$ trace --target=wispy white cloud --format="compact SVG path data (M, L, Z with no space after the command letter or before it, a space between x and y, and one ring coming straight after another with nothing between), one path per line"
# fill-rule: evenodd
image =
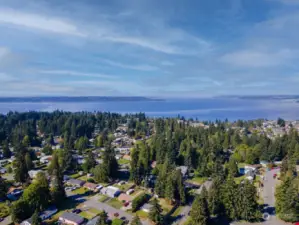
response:
M227 63L234 66L245 67L268 67L279 66L288 62L289 59L292 59L293 55L293 54L290 50L286 49L278 52L266 52L254 50L248 50L238 51L226 54L225 55L221 57L220 61Z
M143 71L152 71L159 70L159 68L154 66L144 64L138 65L134 65L126 64L118 62L113 61L111 60L105 59L102 61L111 66L113 66L118 67L126 69L136 70Z
M95 73L81 72L69 70L41 70L36 72L39 72L37 73L52 75L56 76L59 75L74 76L83 78L83 79L87 77L100 78L111 79L115 79L118 77L114 75L109 75L105 74Z
M34 13L28 13L6 8L0 8L0 23L11 24L16 26L39 30L56 33L61 34L72 35L84 37L87 35L80 31L77 26L71 23L64 21L60 18L50 17L45 16Z

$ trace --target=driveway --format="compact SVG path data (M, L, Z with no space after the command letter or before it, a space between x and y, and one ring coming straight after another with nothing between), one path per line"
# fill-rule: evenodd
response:
M11 216L9 216L5 218L4 219L1 223L0 221L0 225L7 225L11 223L12 223L11 218Z

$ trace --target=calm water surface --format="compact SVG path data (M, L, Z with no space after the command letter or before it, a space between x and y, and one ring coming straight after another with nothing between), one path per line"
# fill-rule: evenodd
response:
M27 111L53 111L58 109L61 110L74 112L79 111L106 111L122 113L126 113L145 112L147 116L156 117L174 117L180 115L189 118L197 118L201 120L230 119L228 120L245 119L255 119L259 118L276 119L278 117L282 117L286 119L299 119L299 104L294 101L288 100L254 100L244 99L222 98L206 98L204 99L172 99L161 101L140 101L118 102L114 101L106 102L93 102L63 103L59 102L33 103L0 103L0 113L6 113L10 111L18 111L22 112Z

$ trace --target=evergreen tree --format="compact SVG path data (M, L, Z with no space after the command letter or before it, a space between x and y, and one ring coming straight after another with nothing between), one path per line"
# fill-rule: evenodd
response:
M208 203L206 198L207 192L204 186L201 194L196 197L192 205L192 208L190 214L191 219L190 224L191 225L207 225L209 221L210 217L210 215L208 207Z
M228 170L230 175L234 177L237 177L239 173L238 166L238 164L236 160L232 157L231 157L228 164Z
M290 177L287 176L280 186L277 187L275 195L276 199L276 210L278 217L285 221L290 222L295 222L299 220L299 199L298 182L298 178Z
M39 214L37 210L35 210L35 211L31 218L32 220L32 225L41 225L42 224L41 217L40 219Z
M94 175L94 178L96 182L103 182L105 183L109 181L108 173L106 168L102 165L97 165L92 171Z
M8 190L7 184L5 183L4 179L2 179L1 175L0 178L0 198L1 200L6 199L6 195Z
M28 170L26 164L25 162L24 164L25 158L22 153L18 153L16 157L16 159L14 163L14 178L16 182L25 183L29 177L28 172Z
M99 215L99 219L97 220L96 225L108 225L107 219L108 221L108 216L106 212L104 211L102 211Z
M142 225L140 218L138 216L134 216L136 217L133 217L131 224L132 225Z
M3 149L3 157L6 158L10 158L12 154L7 143L8 142L5 142L2 147Z
M156 224L159 225L163 224L163 218L164 220L162 213L162 209L160 205L159 204L158 200L155 198L152 203L153 206L152 207L149 214L149 218Z
M29 218L31 216L32 212L27 202L22 199L20 199L12 204L11 211L11 215L12 221L19 224L20 223L24 220Z
M209 210L212 215L218 215L222 213L223 213L224 210L222 205L221 192L221 186L223 181L218 177L214 179L208 194L208 200Z
M95 158L92 152L89 152L87 157L85 161L82 166L82 167L85 172L89 172L91 169L95 167L97 163L96 162Z
M105 150L103 154L103 162L104 168L108 169L107 170L108 176L113 178L117 176L118 170L118 163L115 157L115 152L113 148L112 148L110 144Z
M242 201L241 207L242 205L241 212L241 219L248 221L253 221L261 217L260 216L258 209L257 197L256 190L255 186L248 181L244 181L246 182L243 184L241 184L241 191L240 189L241 195L241 203Z
M223 187L222 195L223 201L222 199L225 208L225 212L228 218L233 219L231 220L238 219L238 208L236 204L237 200L236 199L239 193L238 188L234 180L231 176L228 176L228 177Z
M31 159L31 157L29 153L27 152L25 156L25 163L28 171L33 169L34 165Z
M50 169L52 177L52 181L51 198L53 203L58 205L62 203L66 196L63 181L63 173L59 163L58 155L55 153L54 153L52 158L50 166L51 166Z

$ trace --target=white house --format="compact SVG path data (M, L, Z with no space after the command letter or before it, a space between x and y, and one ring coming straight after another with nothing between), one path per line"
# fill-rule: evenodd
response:
M37 176L38 173L42 172L43 174L43 171L41 170L30 170L31 171L28 171L29 176L32 180L33 179Z
M119 188L113 186L109 186L105 188L102 188L101 193L108 196L112 198L117 197L121 192Z

